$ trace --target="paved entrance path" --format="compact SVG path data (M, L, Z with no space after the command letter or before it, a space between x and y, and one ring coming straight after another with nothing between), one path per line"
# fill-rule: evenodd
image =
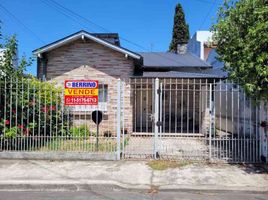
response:
M181 168L169 169L162 171L157 171L153 170L147 165L145 161L50 161L28 160L0 160L0 190L26 190L30 189L43 190L85 190L93 186L106 186L121 187L131 189L150 189L155 188L156 190L167 189L176 189L219 190L227 190L268 191L268 170L263 167L258 169L252 166L248 165L247 166L222 164L215 165L199 164L192 164Z
M164 159L178 159L180 160L186 158L191 158L197 160L206 160L209 156L209 151L208 146L204 143L207 141L203 138L171 137L166 137L162 136L161 139L157 139L157 148L160 156ZM128 143L125 148L124 153L125 158L153 158L154 137L140 137L134 136L136 137L130 137Z

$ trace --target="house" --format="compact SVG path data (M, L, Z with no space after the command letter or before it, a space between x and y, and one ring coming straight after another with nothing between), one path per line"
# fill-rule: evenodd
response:
M213 109L215 112L215 125L217 129L221 132L227 133L236 137L251 137L253 131L257 128L255 123L256 119L256 109L253 105L253 101L244 94L243 89L236 85L222 83L215 85L215 97L213 101L215 102ZM210 73L221 75L222 77L227 78L228 74L223 69L225 64L217 59L218 56L216 50L217 45L213 41L213 33L209 31L197 31L189 41L188 46L188 51L198 56L212 66L212 69L209 69ZM227 91L225 93L221 91Z
M18 50L16 50L16 54L15 54L12 62L14 63L12 63L15 70L16 69L18 68ZM4 56L6 49L4 48L0 48L0 62L3 62ZM4 75L4 72L0 70L0 75Z
M153 99L154 78L162 79L163 93L161 101L163 105L163 131L173 133L186 133L184 132L200 133L201 129L202 113L204 109L202 104L207 96L201 93L200 88L206 85L208 80L222 79L222 75L213 72L212 66L194 54L186 51L186 46L179 46L177 53L163 52L134 52L121 46L118 33L89 33L83 30L56 41L33 51L37 58L37 75L39 79L50 81L52 80L62 85L65 80L76 79L99 80L99 107L93 109L98 109L103 111L105 115L101 128L103 132L108 131L114 132L116 122L115 115L115 111L117 99L117 78L125 81L123 94L124 102L124 119L125 125L124 129L128 132L132 132L149 133L153 131L153 123L150 117L153 112ZM78 115L73 118L79 118L79 124L86 123L90 117L90 112L93 108L80 107L73 110ZM173 92L174 88L178 91Z

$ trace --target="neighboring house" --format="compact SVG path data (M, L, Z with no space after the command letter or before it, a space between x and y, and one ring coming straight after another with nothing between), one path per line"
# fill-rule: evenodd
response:
M236 85L226 84L222 83L215 86L215 102L213 109L215 112L215 118L216 128L221 132L226 132L230 134L234 133L235 137L239 137L239 134L244 137L243 135L250 136L254 129L256 131L256 110L253 105L253 102L244 94L243 90ZM218 56L216 50L217 45L212 41L213 33L209 31L197 31L189 41L188 46L188 51L198 56L212 66L212 69L208 70L210 73L220 75L227 79L228 75L223 69L225 64L217 59ZM226 93L221 91L228 91Z
M97 34L92 34L82 30L78 32L47 45L39 48L33 51L37 56L37 75L39 79L46 80L54 80L61 84L66 80L71 79L84 79L99 80L100 86L100 99L101 109L105 114L105 119L114 120L108 124L104 121L101 126L103 130L115 125L115 116L112 112L116 106L117 98L117 89L116 82L118 78L124 80L126 84L124 92L124 109L128 112L124 112L125 116L125 128L130 132L152 132L152 123L148 123L148 114L152 114L153 104L152 91L153 85L152 80L155 78L165 79L170 78L170 83L166 83L165 87L173 88L177 84L186 79L188 84L192 83L197 79L218 79L222 78L222 74L217 74L212 71L212 66L193 54L185 51L185 47L181 46L178 53L162 52L134 52L122 47L121 47L118 34L111 33ZM199 102L202 97L200 92L195 93L189 90L187 98L194 102L193 106L189 107L188 112L192 111L197 113L197 117L202 111ZM174 111L175 102L171 101L169 106L164 104L166 111L169 115L164 117L164 120L184 119L184 115L177 118ZM200 118L196 117L192 123L197 127L195 132L201 132L200 127ZM176 123L169 123L169 131L174 133L174 127ZM177 99L181 100L183 90L175 94ZM187 100L185 95L182 100L181 105ZM80 111L86 111L86 108L80 108ZM163 99L167 95L164 93ZM183 133L186 130L182 129Z
M12 63L14 68L17 69L18 65L18 51L16 51L16 54L13 59L13 63ZM4 58L5 50L7 49L1 48L0 49L0 62L3 62ZM2 71L1 72L1 68L0 71L1 75L4 75Z
M208 31L197 31L191 38L188 43L188 51L194 54L199 57L203 60L205 60L207 59L209 52L214 48L212 48L208 45L212 40L212 36L213 36L212 32Z
M224 63L219 61L217 58L216 48L217 46L213 41L213 33L209 31L197 31L191 38L188 43L187 48L189 52L197 56L201 59L205 61L213 67L208 72L213 73L221 76L226 78L227 77L227 73L223 71Z

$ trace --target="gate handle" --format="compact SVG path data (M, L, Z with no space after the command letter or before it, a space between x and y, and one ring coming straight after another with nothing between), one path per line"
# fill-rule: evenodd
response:
M268 127L268 121L262 121L260 124L261 127L266 128Z

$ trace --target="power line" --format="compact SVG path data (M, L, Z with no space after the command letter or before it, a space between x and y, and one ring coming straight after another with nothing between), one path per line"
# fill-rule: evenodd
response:
M216 4L216 0L214 0L213 3L213 5L212 3L205 17L200 25L198 29L199 30L202 28L206 21L212 10Z
M87 26L86 26L78 21L77 18L74 17L62 11L61 8L58 7L53 4L49 4L49 3L43 0L39 0L51 8L54 8L55 9L68 18L82 26L82 27L87 28L92 31L92 29L91 29Z
M110 32L111 34L111 31L104 27L94 22L93 21L86 18L75 12L68 8L53 0L47 0L55 4L61 8L74 16L75 16L81 19L90 24L92 24L97 27L101 30L106 32ZM127 39L123 37L121 37L119 38L126 42L127 42L141 49L148 51L148 49L142 46Z
M1 4L0 3L0 8L2 8L2 10L3 10L10 16L19 24L29 32L37 39L43 43L44 45L45 43L46 42L42 39L28 27L20 20L6 8Z
M68 12L81 19L87 22L88 23L92 24L100 29L102 29L104 31L111 32L108 30L104 27L100 25L99 25L92 21L82 16L77 13L66 7L65 7L57 2L53 0L48 0L51 2L55 4L59 7Z
M196 1L201 2L202 3L211 4L215 3L213 1L201 0L193 0Z
M89 24L93 24L94 25L103 31L112 33L111 32L111 31L100 25L80 15L68 8L67 8L59 3L53 0L40 0L43 1L41 2L46 1L48 4L49 2L57 5L57 6L61 11L66 13L67 12L69 16L71 14L74 18L74 16L81 19ZM120 39L139 48L145 51L150 52L150 50L138 44L127 39L123 37L120 37ZM165 56L164 55L160 55L156 53L155 55L156 55L165 59L170 60L176 63L183 64L183 63ZM66 17L66 14L65 15Z

